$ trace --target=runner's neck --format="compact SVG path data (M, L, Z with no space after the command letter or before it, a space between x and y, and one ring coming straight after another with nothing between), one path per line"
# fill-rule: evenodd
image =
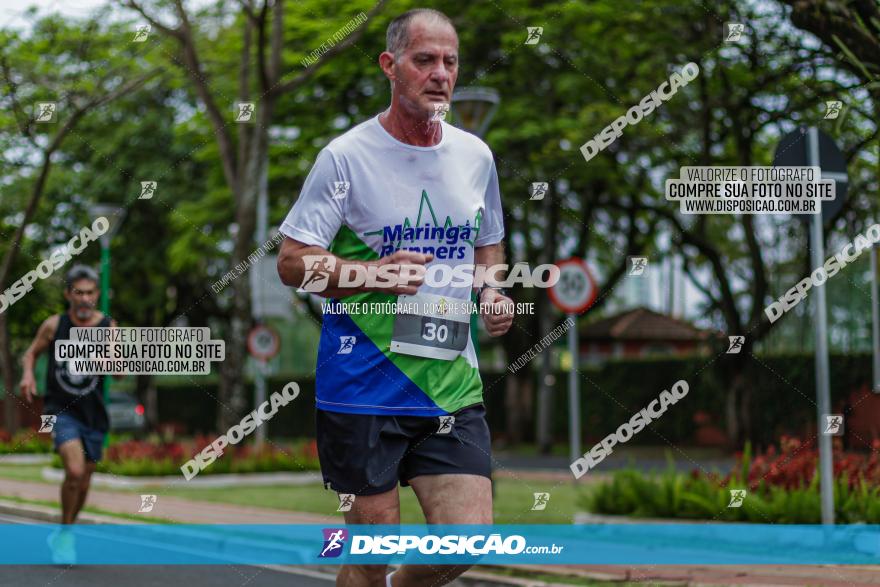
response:
M440 143L442 139L442 126L439 121L435 122L424 118L418 118L411 116L401 108L392 103L391 107L379 116L379 122L391 136L404 143L415 146L424 147L432 147Z

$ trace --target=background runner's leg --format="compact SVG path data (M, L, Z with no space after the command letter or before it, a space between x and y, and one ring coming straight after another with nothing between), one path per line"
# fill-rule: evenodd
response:
M73 520L74 522L82 509L86 501L88 492L90 487L90 480L93 473L95 472L97 463L87 461L85 464L85 472L82 480L80 483L80 495L73 516Z
M344 514L346 524L400 524L400 506L398 488L396 487L390 491L376 495L366 496L356 496L352 509ZM336 583L337 587L384 587L387 565L342 565Z
M492 524L493 517L491 480L483 476L460 474L442 474L440 475L421 475L408 481L415 492L426 518L427 524ZM418 587L426 585L437 586L447 584L466 571L471 565L402 565L394 575L392 581L393 587Z
M72 524L78 511L82 484L86 477L86 464L85 453L82 443L79 439L72 439L60 445L58 449L65 471L65 477L61 487L62 519L62 524Z

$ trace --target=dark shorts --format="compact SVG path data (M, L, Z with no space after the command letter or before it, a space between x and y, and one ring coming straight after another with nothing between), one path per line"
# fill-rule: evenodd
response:
M455 418L447 430L440 434L441 417L394 416L351 414L316 410L317 446L325 486L337 492L360 496L384 493L400 484L406 487L408 480L421 475L454 474L472 474L491 478L491 450L489 429L485 417L485 408L481 403L460 410L450 415Z
M81 440L87 460L91 462L97 462L101 460L102 456L105 433L87 426L71 415L60 413L56 418L52 433L56 451L62 443L75 439Z

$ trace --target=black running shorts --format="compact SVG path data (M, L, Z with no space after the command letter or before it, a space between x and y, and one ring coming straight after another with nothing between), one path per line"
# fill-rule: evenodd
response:
M420 475L455 474L473 474L491 478L490 436L483 404L475 404L447 416L435 417L397 416L353 414L316 410L317 448L325 486L337 492L360 496L384 493L400 484L406 486L409 480Z

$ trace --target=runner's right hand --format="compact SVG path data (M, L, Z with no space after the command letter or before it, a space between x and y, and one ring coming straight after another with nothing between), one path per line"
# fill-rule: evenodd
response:
M33 399L36 395L36 382L32 372L26 372L23 376L20 385L20 389L22 394L28 403L33 403Z
M395 266L390 272L395 276L394 285L390 287L384 287L370 288L374 291L380 291L398 295L414 295L423 282L426 271L425 265L434 259L433 254L424 254L412 251L400 250L378 261L378 266L391 265Z

